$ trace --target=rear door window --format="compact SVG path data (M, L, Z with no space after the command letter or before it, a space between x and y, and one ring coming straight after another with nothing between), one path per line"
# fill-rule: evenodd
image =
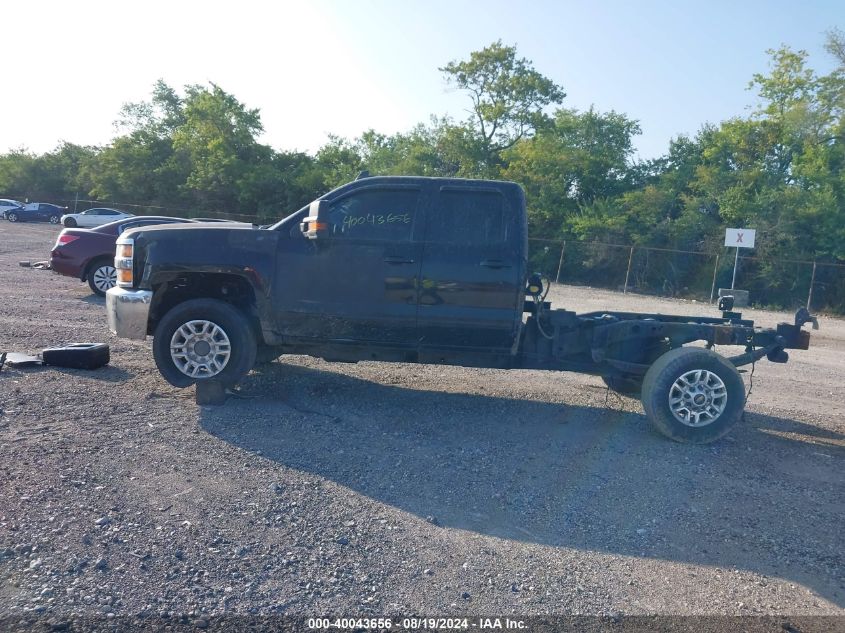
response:
M507 240L506 203L504 196L497 190L475 190L443 188L439 193L438 201L429 215L426 227L426 242L465 245L482 245L501 244Z

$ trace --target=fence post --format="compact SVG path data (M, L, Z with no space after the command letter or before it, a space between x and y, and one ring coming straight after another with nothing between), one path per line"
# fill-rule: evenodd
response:
M624 289L623 290L623 294L627 294L628 285L630 272L632 263L632 259L634 250L634 246L631 246L629 256L628 265L626 273Z
M809 311L812 299L813 289L816 271L817 264L815 260L813 263L813 267L810 285L809 289L807 302L806 307Z
M719 254L717 252L715 259L712 284L711 287L710 300L711 305L714 299L715 286L717 274L719 258Z
M561 253L555 282L560 284L560 277L564 258L565 246L565 239L561 245Z
M739 254L739 247L736 247L736 252L735 261L732 280L731 287L732 291L735 287L735 283L737 271Z

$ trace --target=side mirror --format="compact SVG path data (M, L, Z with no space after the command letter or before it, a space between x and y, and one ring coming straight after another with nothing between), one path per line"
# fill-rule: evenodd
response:
M303 235L312 240L328 236L328 218L329 203L325 200L315 200L310 205L309 214L304 221L300 223L300 229Z

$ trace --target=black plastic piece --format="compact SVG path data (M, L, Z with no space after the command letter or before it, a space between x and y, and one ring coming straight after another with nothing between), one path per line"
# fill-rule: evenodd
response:
M110 352L108 344L96 343L79 343L66 346L47 348L43 350L41 356L45 365L79 369L93 370L106 365L110 360Z
M10 352L5 355L5 362L11 367L26 367L39 366L43 364L42 360L38 357L20 353Z
M818 321L816 317L810 314L807 308L803 307L798 309L795 315L795 327L801 328L806 323L811 323L813 331L819 329Z
M773 348L767 355L767 359L772 362L777 363L785 363L788 361L789 357L788 353L784 349L780 348Z
M718 309L723 312L729 312L733 310L734 304L734 297L730 295L719 297L718 305Z

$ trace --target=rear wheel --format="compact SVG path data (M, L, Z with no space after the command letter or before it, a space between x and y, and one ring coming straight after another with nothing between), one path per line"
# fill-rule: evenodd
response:
M255 336L246 315L230 304L214 299L193 299L177 305L164 315L155 330L153 345L154 359L161 374L172 386L185 387L200 381L215 380L225 385L234 385L244 377L255 364L257 346Z
M112 261L104 259L94 263L90 268L86 277L90 288L93 292L99 296L104 296L108 290L116 285L117 278L117 274Z
M64 226L72 228L77 226L77 223L75 219L71 218L67 218L64 222Z
M745 402L745 388L740 374L730 362L710 350L699 348L676 348L659 357L645 375L642 390L642 402L648 418L661 433L678 442L693 443L706 443L714 441L727 434L741 417Z
M17 213L13 212L8 212L7 215L7 220L10 222L17 222L19 218L18 217Z

